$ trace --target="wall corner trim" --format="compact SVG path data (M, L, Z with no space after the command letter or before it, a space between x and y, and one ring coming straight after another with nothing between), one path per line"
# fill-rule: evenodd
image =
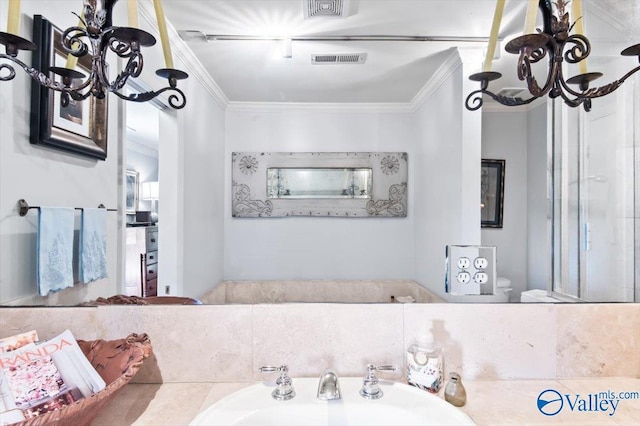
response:
M363 113L410 113L414 111L410 103L319 103L297 102L239 102L233 101L228 104L227 111L236 112L246 111L267 113L270 112L294 111L319 111L334 112L338 113L342 112Z
M210 94L222 109L226 109L229 104L229 100L222 90L208 72L186 43L182 40L177 32L170 22L167 22L168 31L170 32L170 41L173 54L183 63L191 77L195 78ZM158 28L151 2L139 2L139 9L140 17L158 34Z
M432 96L435 92L462 64L461 59L456 49L452 49L449 55L432 76L414 97L410 103L412 111L416 111L423 105L426 100Z

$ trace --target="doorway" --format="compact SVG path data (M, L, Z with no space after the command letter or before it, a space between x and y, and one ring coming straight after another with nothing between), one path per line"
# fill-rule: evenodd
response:
M182 243L179 239L178 225L180 182L179 178L180 162L176 113L160 101L142 102L126 102L124 108L124 125L122 167L125 181L123 186L125 193L132 193L134 200L125 199L127 205L123 227L122 261L122 293L127 295L148 296L181 295L179 263ZM137 87L131 91L140 92ZM137 181L133 186L131 180Z

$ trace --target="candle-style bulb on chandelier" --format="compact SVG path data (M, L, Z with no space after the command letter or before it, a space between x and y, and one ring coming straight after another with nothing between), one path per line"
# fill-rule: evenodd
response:
M51 67L46 70L39 70L29 66L17 57L19 52L39 49L34 43L19 36L20 0L9 0L9 20L6 32L0 32L0 44L5 46L5 53L0 53L0 81L11 81L16 75L13 63L20 67L38 83L43 86L61 92L61 101L63 106L69 103L69 97L79 102L92 96L102 99L110 92L127 101L145 102L155 98L163 93L168 92L168 102L171 107L181 110L186 104L186 96L177 86L177 81L188 78L188 74L173 67L161 0L154 0L163 49L165 53L166 68L156 70L157 76L168 79L168 86L158 90L139 93L123 94L122 90L130 77L136 78L141 75L144 63L141 48L156 45L156 38L147 32L131 26L127 27L113 26L112 20L114 7L118 0L83 0L83 6L78 25L66 29L62 34L61 43L69 58L66 67ZM107 59L109 52L126 60L123 70L111 81L109 77L109 66ZM91 57L91 68L88 76L73 69L76 60L87 55ZM137 0L127 0L135 5L135 12L137 15ZM50 73L54 73L56 77L50 77ZM131 6L128 13L132 13Z
M617 80L598 87L590 87L591 83L603 76L600 72L586 72L586 60L591 52L591 42L581 31L582 23L581 0L538 0L537 8L534 0L529 0L533 14L527 12L527 21L532 23L529 31L525 25L525 33L506 44L505 49L508 53L518 54L517 73L519 79L526 82L531 97L525 99L499 95L488 90L489 81L498 80L502 75L485 67L483 72L472 74L468 79L480 82L481 88L470 93L465 102L466 109L474 111L483 105L482 95L487 95L502 105L511 106L525 105L548 94L550 98L561 97L570 108L582 105L585 111L590 111L593 99L610 94L623 84L629 77L640 70L640 66L634 68ZM548 56L548 68L544 83L541 87L532 72L532 65L546 58ZM563 62L580 65L580 73L565 80ZM640 63L640 44L636 44L623 50L621 56L636 56ZM536 8L543 14L543 29L533 34ZM567 6L573 1L572 14ZM497 37L497 27L492 31ZM491 62L488 53L486 62Z

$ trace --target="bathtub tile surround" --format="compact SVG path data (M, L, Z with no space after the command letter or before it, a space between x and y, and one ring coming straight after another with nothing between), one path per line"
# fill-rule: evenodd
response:
M417 303L442 303L446 301L412 280L286 280L282 281L272 280L263 281L225 281L199 299L206 304L215 304L236 303L249 304L295 302L380 303L391 302L391 297L410 296L414 298Z
M317 377L326 368L332 368L339 376L352 375L364 375L368 363L377 365L392 364L398 368L395 372L381 373L380 377L400 379L404 376L403 365L403 306L399 304L350 305L346 304L313 304L253 305L253 349L254 353L253 380L275 380L276 375L259 373L258 368L268 365L288 365L290 377Z
M558 311L557 334L565 337L558 341L557 374L558 378L608 376L640 377L640 311L637 304L621 304L617 305L599 304L584 304L576 305L568 304Z

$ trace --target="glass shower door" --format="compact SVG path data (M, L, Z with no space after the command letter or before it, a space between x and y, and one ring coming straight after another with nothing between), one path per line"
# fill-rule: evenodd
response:
M634 158L633 139L627 137L625 122L625 111L618 108L617 96L609 96L596 101L591 112L581 114L581 118L584 123L584 132L581 147L582 163L579 182L582 235L580 263L581 267L580 294L582 299L590 301L633 301L634 275L634 192L635 181Z
M569 108L556 101L553 107L553 210L552 218L553 264L553 293L594 302L637 302L639 224L640 164L638 151L640 128L636 80L611 95L596 99L590 112Z

